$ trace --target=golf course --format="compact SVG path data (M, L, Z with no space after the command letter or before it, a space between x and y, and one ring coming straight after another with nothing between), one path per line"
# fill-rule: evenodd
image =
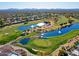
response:
M43 55L41 54L46 55L50 55L50 53L52 53L54 51L60 46L64 44L69 40L73 38L78 35L79 35L79 30L78 29L76 30L69 31L69 32L62 35L56 36L51 36L47 38L34 38L34 36L39 36L40 34L38 31L38 29L35 33L34 31L30 33L27 35L22 36L22 40L23 39L26 38L30 38L30 39L27 44L22 45L21 43L22 46L20 47L22 47L29 50L31 53L38 55ZM16 40L17 37L21 36L21 35L23 31L19 30L18 28L21 26L28 26L33 24L37 24L43 22L45 22L46 21L51 23L51 26L53 23L53 26L50 27L49 32L51 28L51 31L55 31L56 30L61 29L61 26L60 24L65 23L67 24L62 25L62 26L66 26L70 24L68 22L69 18L67 18L64 16L60 16L59 15L58 20L57 22L54 22L54 20L44 19L35 21L31 21L26 24L23 23L11 25L10 26L6 26L2 28L0 28L0 45L6 44L11 41ZM78 19L72 18L71 18L74 22L72 24L78 23L79 21ZM19 40L16 41L18 44L21 39ZM30 51L32 51L36 52L34 53ZM34 51L35 48L36 51ZM31 28L30 31L32 30Z

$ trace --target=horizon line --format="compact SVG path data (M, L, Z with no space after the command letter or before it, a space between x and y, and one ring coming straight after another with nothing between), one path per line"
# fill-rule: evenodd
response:
M6 9L2 8L4 9L0 9L1 10L13 9L17 9L21 10L22 9L79 9L79 8L4 8Z

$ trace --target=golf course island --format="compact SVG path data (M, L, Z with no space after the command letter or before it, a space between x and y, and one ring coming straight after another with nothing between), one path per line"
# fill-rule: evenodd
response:
M60 11L60 13L46 12L41 13L41 11L39 15L39 12L34 13L34 11L32 14L27 12L26 14L22 14L24 13L20 14L18 12L16 16L16 14L12 15L12 17L9 16L11 15L7 15L8 18L2 17L0 17L0 43L1 47L2 45L4 46L9 45L13 47L13 46L18 48L18 47L28 51L26 51L26 53L30 53L32 55L43 56L47 56L47 55L51 56L58 55L67 55L67 52L66 54L65 50L70 51L68 50L74 47L74 46L78 46L77 45L79 42L79 41L76 40L74 44L70 43L72 44L71 47L70 44L68 42L72 41L73 39L74 38L79 36L79 18L75 17L77 15L75 14L79 15L78 13L72 12L74 13L70 13L66 12L68 13L65 12L65 13ZM65 44L67 47L66 49ZM66 45L68 43L69 45ZM3 14L2 16L4 16ZM56 54L55 52L56 50Z

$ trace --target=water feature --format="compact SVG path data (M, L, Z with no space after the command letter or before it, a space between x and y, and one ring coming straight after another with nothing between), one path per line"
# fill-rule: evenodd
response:
M31 38L25 38L21 40L20 41L19 43L23 44L23 45L28 43L30 39Z
M57 36L65 34L73 30L78 30L79 28L79 23L74 23L76 24L72 24L71 26L68 26L64 28L53 31L48 32L44 33L45 34L41 36L46 37ZM42 34L43 34L43 33L42 32Z
M20 26L18 29L22 31L33 28L33 27L37 27L38 26L40 27L46 24L44 23L37 23L39 24L34 24L27 26Z
M46 33L41 33L41 35L39 36L46 37L57 36L65 34L73 30L78 30L79 28L79 23L74 23L76 24L72 24L71 26L64 27L64 28L53 31L45 32ZM23 26L19 27L19 30L25 30L30 28L38 26L39 25L35 24L33 25L27 26ZM42 25L43 27L43 24ZM31 26L32 26L33 27L31 27Z
M59 31L57 32L60 34L63 32Z

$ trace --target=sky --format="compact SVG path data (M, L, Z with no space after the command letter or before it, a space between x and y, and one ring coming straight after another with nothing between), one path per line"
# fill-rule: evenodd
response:
M4 9L15 8L20 9L31 8L44 9L50 9L54 8L54 9L58 8L65 9L73 9L77 8L78 10L79 6L79 2L0 2L0 9Z

